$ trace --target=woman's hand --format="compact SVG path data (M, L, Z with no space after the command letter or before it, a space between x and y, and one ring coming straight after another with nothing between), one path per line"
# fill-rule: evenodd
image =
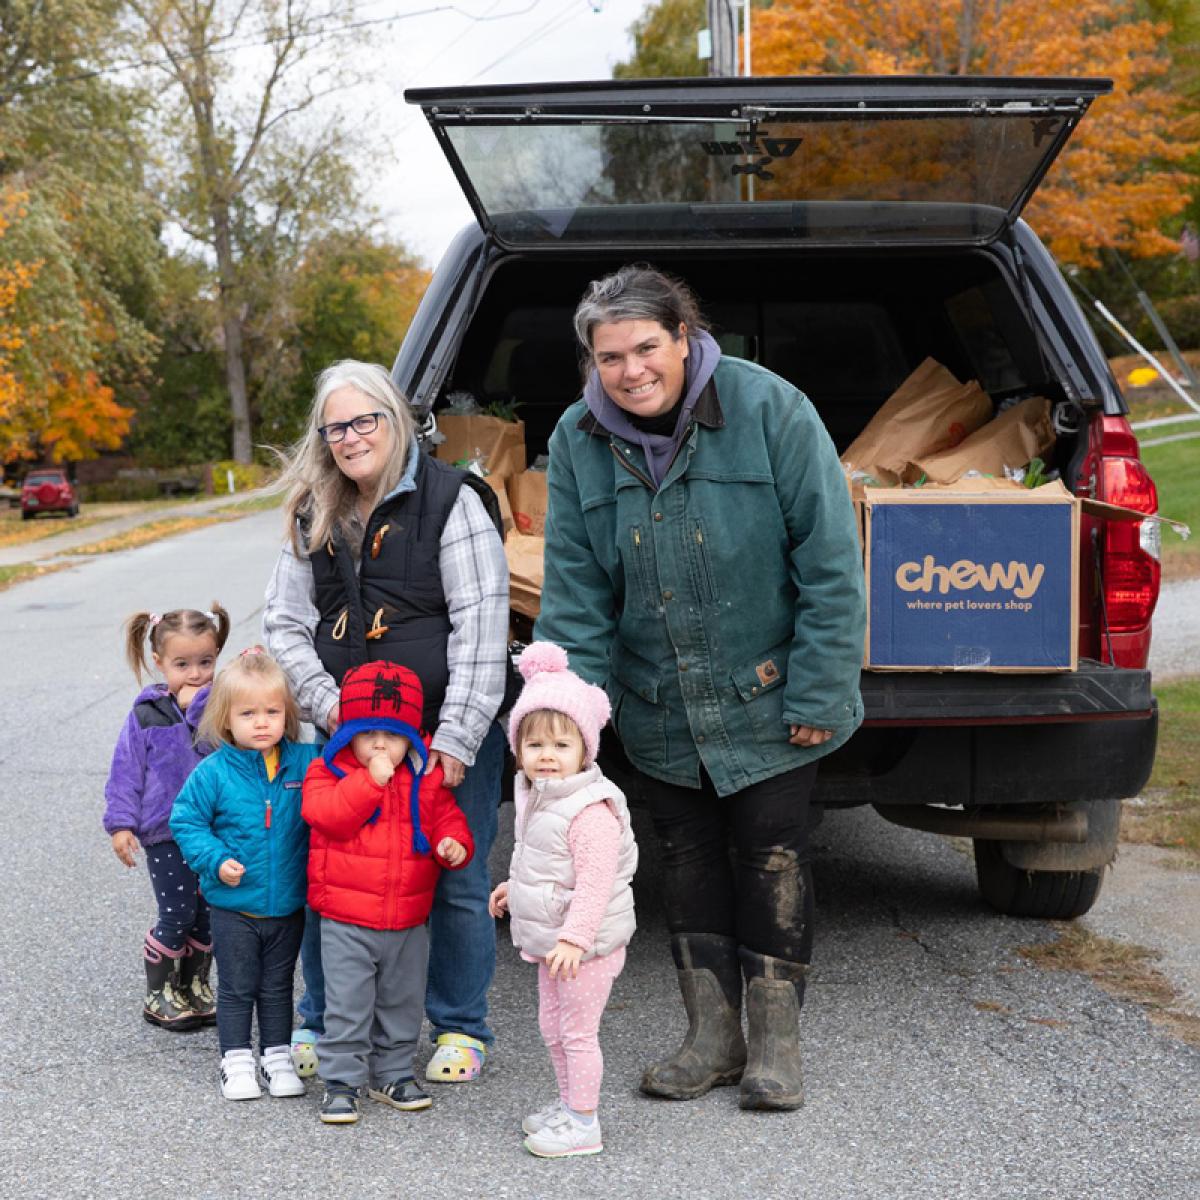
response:
M578 977L579 965L583 955L583 950L578 946L559 940L554 948L546 958L546 962L551 978L574 979Z
M508 912L508 895L509 883L505 881L496 886L489 898L488 907L489 914L494 918L500 918Z
M443 751L431 750L425 771L430 772L440 761L443 769L445 783L447 787L454 788L462 782L466 768L463 762Z
M792 724L790 728L791 734L788 740L790 744L802 747L811 747L818 746L828 741L832 736L832 730L818 729L810 726Z
M466 849L456 840L450 837L445 837L438 843L436 850L439 857L452 867L456 867L463 863L467 856Z
M136 864L136 853L140 847L136 836L129 830L118 830L111 836L112 848L121 862L128 868L133 868Z
M218 871L219 879L229 887L238 887L245 873L245 867L239 862L231 858L222 862Z

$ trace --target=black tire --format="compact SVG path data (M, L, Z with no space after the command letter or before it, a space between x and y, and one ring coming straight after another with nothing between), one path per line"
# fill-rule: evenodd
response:
M28 520L33 518L34 514L32 511L23 510L21 514L22 520Z
M994 840L974 839L974 852L978 885L983 899L994 909L1002 914L1017 917L1067 920L1081 916L1090 910L1100 893L1104 869L1060 872L1015 868L1003 857L1002 843Z
M74 505L69 508L67 513L68 519L78 517L79 509L78 505Z

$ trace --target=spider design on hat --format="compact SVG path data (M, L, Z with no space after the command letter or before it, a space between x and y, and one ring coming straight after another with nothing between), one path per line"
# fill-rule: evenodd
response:
M371 710L375 711L385 704L393 705L403 702L403 681L399 676L389 675L377 675L371 697Z

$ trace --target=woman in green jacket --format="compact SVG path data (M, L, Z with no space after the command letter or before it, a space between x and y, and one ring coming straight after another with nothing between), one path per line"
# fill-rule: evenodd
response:
M865 619L861 558L849 494L832 442L807 398L785 380L752 363L721 355L685 285L648 267L632 265L590 284L575 313L575 332L592 363L582 399L564 413L551 439L544 592L536 636L566 647L577 673L609 689L617 735L635 769L659 839L665 906L689 1030L676 1054L647 1068L640 1087L650 1095L686 1100L740 1080L744 1109L792 1109L803 1103L798 1024L812 942L812 893L807 810L818 759L845 743L862 719L858 687ZM744 974L749 1044L740 1024Z

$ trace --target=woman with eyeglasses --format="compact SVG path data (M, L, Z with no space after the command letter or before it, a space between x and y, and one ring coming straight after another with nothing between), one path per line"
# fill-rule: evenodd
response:
M409 407L383 367L346 359L319 375L306 432L286 458L279 487L284 490L287 536L267 589L263 621L264 640L289 677L304 716L328 736L337 729L339 684L347 669L368 661L387 660L407 666L419 676L424 690L423 728L432 735L429 768L439 765L470 825L477 851L469 867L441 875L430 920L430 954L426 1009L436 1047L425 1076L433 1082L457 1082L477 1077L493 1037L487 1023L487 995L495 965L494 923L488 912L488 852L495 837L505 739L495 719L505 690L508 616L508 576L494 494L484 481L420 452ZM316 1066L315 1038L323 1032L324 989L318 920L310 912L301 957L306 990L292 1047L300 1071L311 1074Z

